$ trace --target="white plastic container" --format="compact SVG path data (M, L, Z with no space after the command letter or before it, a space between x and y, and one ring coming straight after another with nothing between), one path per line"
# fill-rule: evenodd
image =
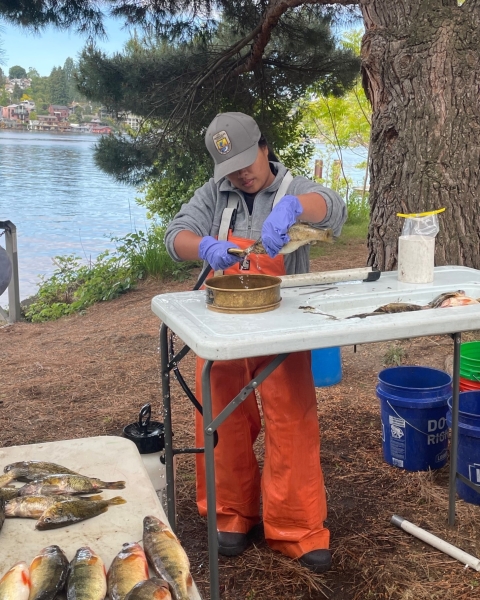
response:
M434 278L435 237L416 235L403 235L399 237L398 250L398 281L417 284L433 282Z

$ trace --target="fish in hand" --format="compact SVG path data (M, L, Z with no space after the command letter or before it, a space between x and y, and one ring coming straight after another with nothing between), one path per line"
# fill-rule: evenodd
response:
M144 552L141 546L137 542L123 544L122 550L116 555L112 562L107 574L107 583L109 598L112 600L124 600L130 590L140 583L149 579L149 573L147 560Z
M125 600L172 600L168 585L165 581L156 577L154 577L138 584L126 595Z
M19 562L9 569L0 580L0 600L28 600L30 592L30 581L28 565L24 562Z
M14 498L6 503L5 510L5 515L10 518L14 517L25 518L39 519L46 510L55 503L66 500L72 500L72 496L68 495L62 495L40 496L22 496ZM73 499L94 501L98 501L103 499L101 495L87 497L73 497Z
M31 586L29 600L54 600L59 592L63 589L67 578L69 566L69 562L63 551L56 545L51 545L40 551L31 562L29 570Z
M53 504L45 510L34 527L39 530L44 530L62 527L97 516L107 511L109 506L125 504L126 500L119 496L107 500L95 501L89 501L77 499L62 500Z
M93 551L89 547L85 546L78 549L74 558L70 563L67 581L67 600L104 600L107 592L106 573L105 567L101 558Z
M125 481L111 482L104 482L96 478L91 478L79 475L58 474L60 475L52 475L40 478L20 488L19 495L23 496L34 495L42 495L65 494L73 495L78 494L90 494L102 489L124 489L125 485Z
M4 467L4 473L14 474L14 478L19 481L31 481L47 475L60 474L70 474L75 475L79 474L59 464L39 461L21 461L19 462L12 463Z
M329 243L333 242L333 229L323 229L304 223L296 223L290 227L287 233L291 240L281 248L279 254L289 254L301 247L308 244L314 245L320 242L325 242ZM260 238L250 246L243 250L239 248L232 248L228 249L228 253L244 258L250 254L267 254Z
M188 558L178 539L165 523L153 516L145 516L143 523L143 544L147 558L155 572L168 583L174 600L189 600L188 588L192 586L192 580Z

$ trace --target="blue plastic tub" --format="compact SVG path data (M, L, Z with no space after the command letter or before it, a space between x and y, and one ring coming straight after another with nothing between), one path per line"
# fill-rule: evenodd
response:
M480 484L480 391L474 391L462 392L459 396L459 414L457 468L456 470L474 484ZM472 489L464 483L457 479L456 482L456 489L459 497L469 503L480 505L480 493ZM448 405L447 424L451 428L452 420L451 410L452 408L452 398L449 398Z
M342 374L341 351L340 347L333 347L329 348L316 349L311 351L311 361L313 378L315 387L327 387L339 383L342 378Z
M386 369L379 373L376 391L380 401L381 413L383 455L386 462L394 466L411 471L421 471L440 468L446 464L448 451L447 401L451 394L451 377L443 371L427 367L411 366L400 366Z

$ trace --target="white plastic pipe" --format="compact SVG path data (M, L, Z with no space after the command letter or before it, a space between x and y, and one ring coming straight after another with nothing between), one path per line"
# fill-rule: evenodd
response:
M417 526L398 515L393 515L391 519L391 523L420 539L425 542L477 571L480 571L480 560L432 534Z

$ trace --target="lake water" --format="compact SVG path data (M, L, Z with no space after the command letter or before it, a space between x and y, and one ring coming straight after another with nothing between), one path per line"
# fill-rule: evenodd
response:
M17 228L20 287L20 295L22 300L38 291L39 275L50 276L56 268L52 261L55 256L73 254L85 261L94 260L103 250L115 248L110 237L121 237L132 231L145 230L146 222L145 210L135 202L136 189L116 182L97 168L93 160L93 147L98 138L88 134L53 134L41 132L19 132L0 129L0 220L11 220ZM361 148L357 151L347 150L342 156L345 169L357 187L362 185L364 171L355 167L366 158L366 152ZM324 176L335 155L329 159L322 154L322 148L319 144L317 158L324 157ZM7 291L0 298L0 306L8 304ZM4 240L0 239L0 244L4 247Z
M22 300L36 292L40 274L49 276L55 268L52 258L58 255L74 254L86 261L94 259L103 251L114 247L110 237L122 236L136 230L145 230L146 223L145 210L135 203L136 189L116 182L97 168L93 160L93 147L98 138L92 135L54 134L39 132L19 132L0 129L0 220L11 220L17 228L20 287L20 295ZM0 298L0 306L8 304L6 291ZM0 244L4 246L4 240L0 239Z

